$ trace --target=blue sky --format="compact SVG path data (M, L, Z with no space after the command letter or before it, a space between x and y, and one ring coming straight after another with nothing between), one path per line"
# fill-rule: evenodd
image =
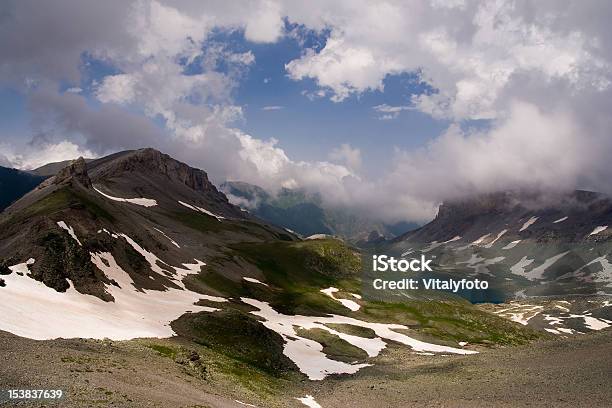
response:
M243 180L273 191L288 185L318 192L332 205L350 206L388 221L429 219L443 200L476 193L513 189L587 189L612 192L610 177L610 102L612 98L612 45L609 41L612 6L598 2L531 2L528 8L512 0L489 2L468 1L360 2L349 0L310 3L280 0L255 0L244 2L185 0L180 3L154 0L91 3L69 0L48 7L26 0L9 3L7 16L0 23L0 164L26 168L83 155L98 155L149 145L208 172L214 181Z
M333 102L326 97L309 98L303 93L314 93L317 89L316 83L310 79L295 81L289 78L284 65L299 56L303 48L292 38L286 38L278 43L261 45L247 44L243 41L238 42L243 46L251 49L257 59L236 91L236 102L245 108L245 120L237 125L246 131L260 137L273 137L279 139L280 145L290 156L300 160L323 160L332 148L347 142L361 149L365 164L373 171L385 167L385 163L395 147L411 149L421 146L448 126L448 121L438 121L418 111L403 111L396 119L381 120L373 107L379 105L405 106L409 104L410 95L424 92L427 88L418 83L416 74L389 75L384 81L384 91L369 91L357 96L353 96L341 102ZM265 106L275 106L281 109L264 110Z
M232 92L233 102L243 108L244 117L232 123L238 128L264 140L272 137L279 140L278 145L294 160L314 161L327 160L330 150L345 143L361 150L365 171L375 176L388 170L388 162L395 148L412 149L422 146L445 129L450 122L436 119L416 110L404 110L395 118L383 121L373 107L378 105L407 106L411 95L431 92L432 88L420 82L417 73L389 74L384 80L384 91L372 90L336 103L325 97L307 97L319 89L313 79L294 81L288 75L284 65L300 56L306 48L320 49L326 42L326 32L320 35L306 33L298 39L289 35L274 43L260 44L245 40L243 30L217 32L210 39L222 44L234 52L252 52L256 60L239 76L237 88ZM4 86L0 91L0 114L3 118L0 129L3 138L15 139L22 143L33 133L25 94ZM83 53L80 66L81 78L78 84L62 80L58 85L61 92L77 86L82 89L81 93L92 107L100 106L94 95L96 85L102 82L106 76L122 73L111 63ZM185 67L185 73L193 74L202 72L197 63ZM152 118L162 130L163 120ZM222 60L217 69L221 72L226 71Z

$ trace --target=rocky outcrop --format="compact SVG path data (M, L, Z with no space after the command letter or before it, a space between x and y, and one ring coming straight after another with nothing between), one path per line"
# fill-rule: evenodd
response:
M87 166L86 162L82 156L72 162L67 166L58 172L50 181L56 185L69 183L75 180L83 186L87 188L90 188L92 184L90 179L88 175Z
M128 153L119 158L112 161L111 165L105 166L98 176L110 177L122 174L120 173L138 171L151 172L162 175L173 181L177 181L196 191L218 193L216 187L209 181L207 173L205 171L191 167L186 164L174 159L169 156L151 148L146 148Z

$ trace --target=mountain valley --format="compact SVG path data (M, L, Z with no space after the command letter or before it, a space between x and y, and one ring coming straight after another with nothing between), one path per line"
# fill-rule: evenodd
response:
M529 388L525 395L505 396L505 402L495 400L490 390L501 386L504 371L527 366L530 358L542 360L542 373L553 390L573 386L569 377L551 379L560 355L610 355L610 281L607 266L610 215L608 198L580 191L571 197L581 205L556 210L520 205L514 197L496 196L481 203L443 204L437 218L429 224L379 245L387 251L433 256L441 275L486 277L494 283L502 302L472 303L459 296L447 295L377 299L369 295L362 276L364 250L334 237L307 239L236 206L208 180L207 174L151 148L118 153L92 161L78 159L45 180L3 211L0 218L0 350L10 363L0 369L0 388L33 387L63 388L67 395L58 406L298 407L312 400L324 408L348 406L395 406L403 400L406 406L440 405L506 406L538 396L538 387ZM599 379L591 382L592 399L572 399L571 388L559 393L557 406L601 406L611 396ZM604 378L611 372L606 358L575 369L580 385L587 381L589 366ZM451 385L468 372L469 385L463 392ZM443 382L447 391L462 395L455 405L449 403L451 394L436 394ZM535 373L526 373L528 381L513 375L507 382L536 381Z

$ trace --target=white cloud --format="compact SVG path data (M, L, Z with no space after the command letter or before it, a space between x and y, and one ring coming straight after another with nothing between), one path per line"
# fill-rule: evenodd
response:
M415 151L398 153L394 170L390 177L399 188L412 195L421 197L425 200L434 201L439 197L457 197L466 194L495 191L500 185L508 189L517 188L560 190L571 188L577 184L577 174L584 174L597 148L595 143L583 143L579 136L581 131L564 112L545 112L530 104L514 103L508 117L500 121L489 131L463 131L455 124L425 148Z
M110 75L105 77L96 92L96 96L101 102L106 103L112 102L116 103L125 104L132 102L135 98L136 90L135 92L136 79L134 76L126 74L118 74L116 75Z
M379 114L378 118L381 120L390 120L398 118L401 112L406 110L410 110L412 108L409 106L392 106L385 104L380 104L382 105L377 105L372 108L374 110Z
M377 61L374 54L367 48L349 44L343 38L331 37L327 40L325 48L318 53L310 50L300 59L289 62L286 66L287 71L292 79L299 80L309 77L316 78L320 86L329 88L334 92L330 98L338 103L348 97L351 93L376 89L381 90L384 73L392 68L381 61Z
M284 106L274 105L270 105L272 106L266 106L262 107L262 110L267 111L271 111L280 110L284 109Z
M263 1L255 9L247 19L245 30L245 38L250 41L266 43L275 42L282 35L284 26L279 3L274 1Z
M214 2L109 1L92 4L75 1L44 7L24 0L10 4L11 12L0 27L0 80L21 88L27 96L35 126L52 134L45 148L26 148L18 152L2 146L3 161L32 167L43 162L151 145L208 171L215 180L242 179L273 190L283 186L297 186L321 192L326 201L369 210L386 219L427 219L442 199L461 194L507 188L590 188L611 191L609 157L612 152L610 108L612 46L609 20L611 5L595 2L452 1L372 2L350 0L301 2L290 1ZM289 157L277 141L264 135L248 135L233 128L245 117L231 95L256 59L252 51L235 52L209 35L215 30L229 33L241 29L249 42L275 42L286 34L298 39L305 33L329 33L329 37L286 64L287 75L295 81L312 77L319 86L302 92L309 99L331 98L336 103L369 91L381 91L388 75L418 72L419 78L438 92L409 96L402 105L377 104L373 109L380 119L394 119L409 108L452 122L449 128L422 149L396 152L391 171L373 180L362 174L361 151L347 143L329 153L329 161L299 161ZM57 93L58 84L80 85L79 67L84 52L116 68L118 73L102 78L94 92L102 106L92 106L81 93ZM460 125L465 119L489 119L488 129L472 130ZM300 27L285 34L283 18ZM163 132L151 123L163 123ZM186 74L185 62L193 72Z
M354 148L349 144L343 144L336 148L331 151L329 156L332 161L336 161L341 163L345 165L349 168L356 171L360 169L362 163L361 152L359 148Z
M295 80L314 78L321 88L329 92L332 101L342 101L350 95L375 90L382 90L385 76L405 72L421 72L424 80L439 90L439 94L423 95L413 98L414 107L436 116L457 119L472 119L493 118L507 110L509 106L504 94L520 85L514 80L516 76L526 75L553 85L558 81L563 81L576 91L584 88L605 89L610 85L610 63L602 53L601 45L606 36L589 36L564 20L571 19L565 10L540 3L528 9L517 2L498 1L494 2L456 2L440 9L440 2L434 2L432 6L426 2L404 3L364 3L361 8L350 2L327 5L306 17L302 15L289 15L295 22L313 19L331 29L331 34L322 50L309 49L299 58L290 62L286 66L289 76Z
M97 157L97 155L89 150L83 149L69 141L65 140L57 143L41 143L29 146L25 149L21 149L19 152L15 152L11 146L0 144L0 158L4 157L9 167L17 168L25 170L35 169L49 163L76 159L80 157L91 158Z

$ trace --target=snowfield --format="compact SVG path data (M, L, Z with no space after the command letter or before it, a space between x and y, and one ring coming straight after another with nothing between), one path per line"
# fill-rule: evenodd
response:
M105 197L111 200L121 202L125 202L147 207L157 206L157 201L153 199L143 198L130 198L130 199L115 197L104 193L94 186L94 190Z
M241 301L258 309L249 313L263 318L262 324L269 329L279 334L285 342L283 353L297 365L301 372L305 374L312 380L321 380L331 374L354 374L362 368L372 365L365 363L347 363L330 359L323 353L323 345L313 340L301 337L296 333L296 328L324 330L365 351L369 357L375 357L388 345L383 339L400 343L408 346L417 352L429 352L453 354L475 354L475 351L437 345L417 340L393 330L409 329L407 326L395 324L371 323L340 315L331 315L324 317L293 315L284 315L274 310L268 303L249 298L241 298ZM370 339L339 332L325 325L325 324L346 324L372 329L378 337Z
M510 269L511 273L516 275L523 276L530 280L538 280L543 279L543 275L547 269L564 256L570 252L569 250L546 259L542 264L534 268L527 272L526 267L530 265L534 262L534 259L529 259L525 256L514 265Z
M165 272L171 273L171 277L182 289L168 288L162 291L137 289L131 277L117 263L109 252L91 253L91 262L95 265L110 279L116 282L118 286L112 284L106 285L106 291L114 297L114 302L106 302L94 296L79 293L69 280L70 288L63 294L29 277L29 266L35 263L34 259L10 267L12 274L3 276L6 286L0 289L0 307L3 311L0 320L0 329L5 330L17 335L39 340L62 338L88 338L122 340L144 337L170 337L175 334L169 324L185 313L191 311L215 312L216 308L197 306L193 304L202 299L218 302L226 302L225 298L204 295L187 290L181 282L185 276L198 273L205 263L198 260L178 267L168 265L168 269L163 269L156 264L157 259L162 265L167 265L153 254L141 248L125 234L112 234L118 239L123 238L147 259L154 272L166 276Z
M565 301L560 300L552 302L548 307L549 312L543 313L545 306L517 303L511 303L500 309L492 311L496 314L500 316L524 325L528 325L530 320L541 314L543 323L551 327L542 327L545 331L556 335L581 334L589 330L598 331L612 326L612 321L602 318L593 317L590 312L586 312L579 314L571 313L569 308L572 303ZM584 325L584 329L576 330L577 324L576 320L581 320ZM556 308L562 312L554 311L555 316L548 313ZM569 327L564 327L567 321L574 321Z

